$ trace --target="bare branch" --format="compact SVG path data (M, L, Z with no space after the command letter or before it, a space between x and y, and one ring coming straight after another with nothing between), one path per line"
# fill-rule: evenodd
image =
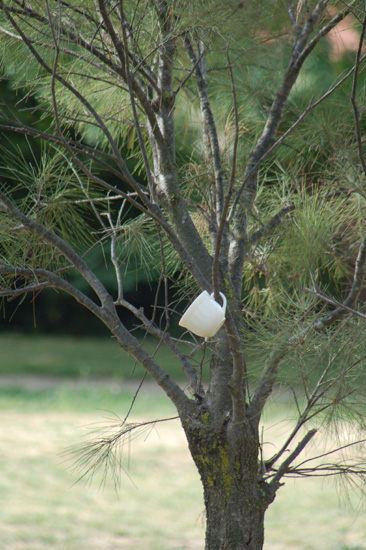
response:
M219 226L223 214L224 200L224 175L221 160L220 150L215 120L212 111L208 95L207 84L207 77L205 53L204 49L202 45L197 54L195 53L191 42L188 36L185 36L185 42L192 64L195 69L196 79L202 113L204 120L204 145L209 162L212 162L214 170L214 175L216 196L213 198L216 205L216 222Z
M250 154L243 178L243 183L238 191L233 204L231 214L234 224L234 233L235 239L231 244L230 259L233 283L238 289L241 282L241 272L245 256L246 236L246 217L256 196L257 184L257 175L260 164L273 144L277 130L282 119L287 100L305 60L314 48L320 39L328 33L342 20L348 15L353 7L358 4L360 0L355 0L343 11L336 16L319 31L311 41L307 42L316 24L327 5L327 1L319 0L304 24L295 34L292 50L292 54L280 86L269 110L268 116L261 136ZM295 125L307 114L306 110Z
M316 330L321 330L333 323L348 311L359 316L366 317L362 314L351 309L359 296L364 278L364 271L366 263L366 236L365 236L359 248L355 264L352 284L349 292L343 303L341 304L334 310L328 314L316 321L315 326ZM329 301L325 295L316 291L314 292L323 300ZM335 299L332 303L337 303ZM307 291L309 292L315 293L309 290Z
M31 127L17 120L12 120L1 110L0 115L13 125L0 125L0 129L4 131L10 131L33 137L38 137L50 143L63 146L68 150L71 156L89 179L107 190L119 195L121 199L125 199L138 210L153 217L155 215L156 219L160 219L158 209L154 212L149 213L149 211L146 207L149 203L147 192L141 187L140 191L126 192L100 178L81 160L78 154L95 162L108 171L121 181L128 184L132 182L124 174L114 168L108 161L112 161L116 158L112 155L100 150L64 136L59 124L59 136L47 133ZM145 197L143 204L135 199Z
M135 128L137 132L140 148L142 154L151 197L154 203L158 205L158 200L156 192L156 187L152 175L148 159L144 140L142 135L133 93L133 78L130 71L129 64L129 51L126 30L127 23L124 14L122 6L121 9L121 15L122 25L123 41L125 56L124 55L125 63L125 68L128 88L130 96L130 102L133 114Z
M229 52L227 51L228 66L230 75L234 107L235 127L235 134L233 151L231 176L227 193L224 202L220 220L219 220L215 246L215 251L212 270L212 275L213 287L215 295L215 299L219 301L219 279L220 257L222 254L222 249L225 249L225 256L227 255L228 245L228 238L227 233L225 236L225 229L227 232L227 216L235 183L236 173L237 154L239 139L239 119L236 89L232 67Z
M71 6L65 2L60 2L66 7L81 15L95 27L94 37L88 42L78 31L77 25L73 25L73 29L69 26L64 25L58 20L56 24L50 21L52 27L56 27L58 31L62 34L63 38L81 47L85 50L93 54L103 64L97 64L78 52L61 47L61 51L84 61L89 64L94 65L110 74L117 74L124 77L123 69L113 61L113 56L105 54L100 48L95 45L95 37L99 32L100 42L104 49L109 53L108 47L103 39L103 35L100 34L100 30L107 31L106 26L103 21L99 22L84 11ZM133 52L129 52L134 69L142 75L153 88L157 87L155 76L143 60L138 59ZM29 8L14 8L8 5L5 9L10 13L18 15L23 15L25 19L29 18L34 19L44 24L48 24L48 19L33 9ZM43 45L41 41L29 39L34 45ZM17 40L23 40L22 36L14 35ZM5 29L0 29L6 34L10 36L9 32ZM143 89L140 89L141 94Z
M248 409L248 418L256 425L259 423L260 417L265 404L272 391L275 382L277 378L278 369L281 362L289 350L287 343L278 349L274 350L270 355L265 367L264 371L259 381Z
M306 402L301 413L298 405L299 416L296 423L279 451L272 457L265 462L265 467L266 471L271 470L273 466L281 457L287 451L288 447L297 435L301 428L313 418L332 407L334 403L333 400L329 400L328 403L320 404L320 402L331 388L335 386L339 378L335 376L328 379L327 377L332 368L333 364L337 357L337 353L320 372L319 377L310 395L305 389ZM338 338L344 327L340 325L334 333L328 345L331 347ZM342 373L342 376L354 369L365 358L363 357L358 360L347 367L346 372ZM338 397L339 402L345 400L353 391ZM321 361L321 355L316 363L316 367ZM328 346L325 346L322 353L324 354Z
M361 440L354 441L341 446L331 450L312 457L305 460L296 465L296 469L301 469L301 467L310 462L312 462L316 460L330 456L350 448L366 443L366 439L359 439ZM343 468L347 468L344 465ZM321 466L324 467L324 465ZM340 467L342 467L341 464Z
M314 289L305 288L305 292L312 294L316 296L321 300L327 303L336 307L337 308L337 317L334 318L334 321L343 315L338 310L343 310L343 314L349 313L358 317L362 319L366 320L366 315L350 307L349 307L333 298L331 298L319 290L318 289L312 290ZM323 320L318 321L321 323ZM323 324L322 326L319 328L323 328Z
M71 263L96 293L104 307L113 303L112 298L100 281L90 269L84 260L77 254L73 248L54 232L22 213L8 198L4 193L0 192L0 205L8 213L11 218L21 221L25 228L39 235L45 241L58 249Z
M289 455L284 461L279 468L271 481L269 485L272 494L275 494L280 484L280 480L288 471L289 467L292 463L299 455L315 435L318 431L315 429L313 429L308 432L298 444L296 448Z
M151 104L147 96L138 84L136 80L131 74L128 77L126 62L126 57L128 54L125 50L124 45L116 33L107 10L105 0L98 0L98 5L109 35L116 49L121 65L121 69L124 81L128 84L129 83L137 97L145 113L148 118L154 134L155 138L159 143L163 144L163 137L160 131L160 129L157 123L156 116L151 106Z
M248 177L257 170L264 160L274 152L277 147L284 143L287 137L293 133L293 132L306 117L313 110L332 95L340 86L353 75L356 69L356 63L351 69L328 90L325 94L315 101L311 100L309 104L296 120L275 142L262 156L252 168L252 172L248 173ZM229 216L229 222L232 222L240 196L240 189L233 203ZM366 58L366 53L359 60L358 66L360 66Z
M140 186L134 180L130 174L117 146L107 127L104 123L101 117L95 110L87 100L75 87L62 77L52 68L45 62L28 38L10 14L8 8L4 7L7 16L13 26L22 37L23 41L39 64L44 68L46 72L50 74L53 79L56 79L78 99L83 106L93 115L100 128L104 133L110 145L115 157L115 159L130 184L132 184L136 191L140 191Z
M355 66L351 98L352 105L354 110L355 125L359 157L362 167L363 171L366 177L366 162L363 151L362 140L362 136L360 123L360 119L356 96L357 92L357 87L359 71L360 67L361 59L362 48L363 48L366 29L366 13L363 20L361 35L360 36L358 50L357 50Z
M75 298L76 301L85 307L103 321L103 312L101 307L94 303L91 299L78 289L69 283L64 279L60 277L53 272L43 269L35 268L31 269L27 268L13 267L5 265L0 265L0 273L10 275L17 277L21 276L27 279L33 279L37 278L46 279L45 281L37 282L32 283L19 288L10 288L0 290L0 296L14 298L27 293L45 289L46 288L57 288L66 292Z
M283 208L278 212L260 229L254 232L248 236L248 243L253 244L260 240L263 236L271 233L275 228L284 223L284 219L287 215L295 210L295 204L290 205Z
M21 221L27 229L41 236L44 240L57 248L72 264L95 291L101 302L102 307L97 306L71 285L54 275L47 276L50 281L75 297L81 303L90 309L111 331L116 337L121 347L131 354L154 378L167 394L179 410L189 407L189 400L182 390L150 355L143 349L137 339L128 332L119 319L111 296L96 276L90 269L82 258L62 239L51 230L24 215L4 194L0 192L0 207L6 211L11 217ZM17 268L11 268L15 275ZM3 272L8 267L4 265Z
M138 309L125 299L120 299L114 304L124 307L133 313L137 319L141 321L145 330L150 334L159 339L177 356L181 363L183 370L187 376L193 389L197 388L197 374L186 355L183 354L177 345L168 333L160 329L150 320L146 316L142 308Z
M293 26L296 26L297 23L297 19L295 11L294 2L293 0L288 0L288 11L289 17Z

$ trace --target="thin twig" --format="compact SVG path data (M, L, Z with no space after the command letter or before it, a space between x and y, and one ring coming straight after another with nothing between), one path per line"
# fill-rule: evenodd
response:
M143 159L147 179L150 191L151 198L154 203L158 204L156 189L147 155L145 144L142 134L139 120L137 112L133 90L133 77L129 67L129 51L126 30L126 22L122 1L120 7L122 30L124 49L125 68L127 84L130 98L130 103L133 115L134 123L138 138L139 144Z
M335 299L328 296L319 290L310 289L305 287L305 292L315 295L323 301L340 309L344 311L344 313L348 312L354 315L366 320L366 315L354 309L349 307ZM337 311L337 316L332 319L334 320L340 316ZM323 318L318 322L323 324ZM321 324L321 329L323 326Z
M366 177L366 163L363 151L362 136L359 113L356 96L357 94L357 88L359 71L360 65L361 55L364 43L365 34L366 30L366 13L365 13L361 31L357 53L356 58L354 74L351 97L351 102L353 107L354 113L356 134L359 156L360 161L363 169L364 174Z
M218 138L216 125L208 95L205 58L205 50L198 48L198 52L196 53L187 34L185 40L186 47L192 64L195 68L196 78L196 83L200 101L201 111L203 116L205 128L204 131L204 144L207 157L212 162L214 170L214 175L216 198L216 223L219 225L222 216L224 201L224 174L222 166L219 142ZM197 62L200 57L201 61Z
M197 375L196 371L192 366L187 356L183 354L171 336L166 331L162 330L155 325L153 321L147 318L142 308L138 309L125 299L115 302L115 305L123 307L132 312L135 316L138 319L142 322L144 330L155 337L161 339L164 343L178 358L182 364L182 368L186 375L193 389L197 387Z
M353 304L355 303L361 290L364 277L364 273L366 262L366 234L359 248L355 264L352 284L348 294L343 303L339 304L337 308L328 314L316 321L315 326L316 330L321 330L333 323L348 311L360 317L364 317L363 314L352 309ZM320 295L321 299L328 301L329 299L324 295ZM308 292L314 293L315 292L308 289ZM334 299L332 303L336 302Z
M290 465L297 457L303 450L315 435L318 431L315 429L313 429L308 432L298 444L294 451L290 453L288 457L284 461L279 468L271 481L269 485L271 491L274 495L279 486L281 478L285 475Z
M237 153L239 140L239 120L237 98L235 81L230 56L227 49L227 55L229 71L230 76L234 108L235 124L235 133L232 163L232 168L228 191L224 203L220 221L217 232L214 258L212 268L212 273L213 287L215 295L217 302L220 298L219 289L219 267L222 243L224 233L227 222L227 215L234 187L236 174Z
M293 204L284 207L280 210L260 229L248 235L248 243L253 244L257 242L262 236L266 235L272 231L277 227L283 223L284 217L295 210L296 206L295 204Z

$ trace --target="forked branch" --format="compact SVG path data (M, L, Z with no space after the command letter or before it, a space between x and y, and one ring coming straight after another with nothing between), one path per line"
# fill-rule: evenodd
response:
M321 38L325 36L359 4L361 0L356 0L348 5L346 9L339 13L321 28L310 41L310 37L318 20L324 12L328 2L323 0L319 0L313 10L308 16L302 26L300 25L295 33L294 38L291 57L281 83L271 104L262 134L250 154L241 185L236 194L231 208L230 217L234 224L234 239L231 246L231 270L234 283L238 288L241 283L241 274L246 252L246 220L257 194L257 176L260 165L274 145L275 137L280 123L291 91L297 79L303 64ZM310 111L311 105L295 123L294 128ZM290 10L290 16L294 17L294 12Z

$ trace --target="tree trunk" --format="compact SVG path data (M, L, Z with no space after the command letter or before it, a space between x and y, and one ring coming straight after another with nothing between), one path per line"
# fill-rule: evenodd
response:
M210 422L210 414L206 411L198 418L183 423L192 456L200 474L203 487L206 512L206 537L205 550L259 550L263 549L264 533L264 515L267 507L273 499L269 495L266 483L258 475L258 440L245 426L240 426L240 435L237 428L230 425L230 420L218 433Z
M205 550L262 550L264 539L264 510L260 503L252 496L248 496L247 487L244 486L232 488L229 496L227 487L220 484L212 487L204 486L204 493L206 512L206 537Z

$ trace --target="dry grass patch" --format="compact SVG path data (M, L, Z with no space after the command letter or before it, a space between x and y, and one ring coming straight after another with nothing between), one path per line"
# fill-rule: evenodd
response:
M124 448L124 466L129 475L122 472L120 491L116 492L112 481L108 478L101 489L102 478L95 479L93 483L75 483L78 476L69 471L62 455L65 448L80 442L85 432L85 426L100 422L106 414L98 410L74 411L54 410L49 403L46 410L2 410L0 429L0 490L3 503L0 510L0 531L1 549L10 550L202 550L204 537L203 503L199 477L189 455L183 432L178 421L160 424L146 436L142 435ZM268 512L266 527L267 534L266 550L359 550L365 548L366 531L364 514L340 508L336 490L333 483L307 479L295 482L289 480ZM277 432L278 441L282 436L284 426L271 417L266 424L265 436L269 440L271 432Z

